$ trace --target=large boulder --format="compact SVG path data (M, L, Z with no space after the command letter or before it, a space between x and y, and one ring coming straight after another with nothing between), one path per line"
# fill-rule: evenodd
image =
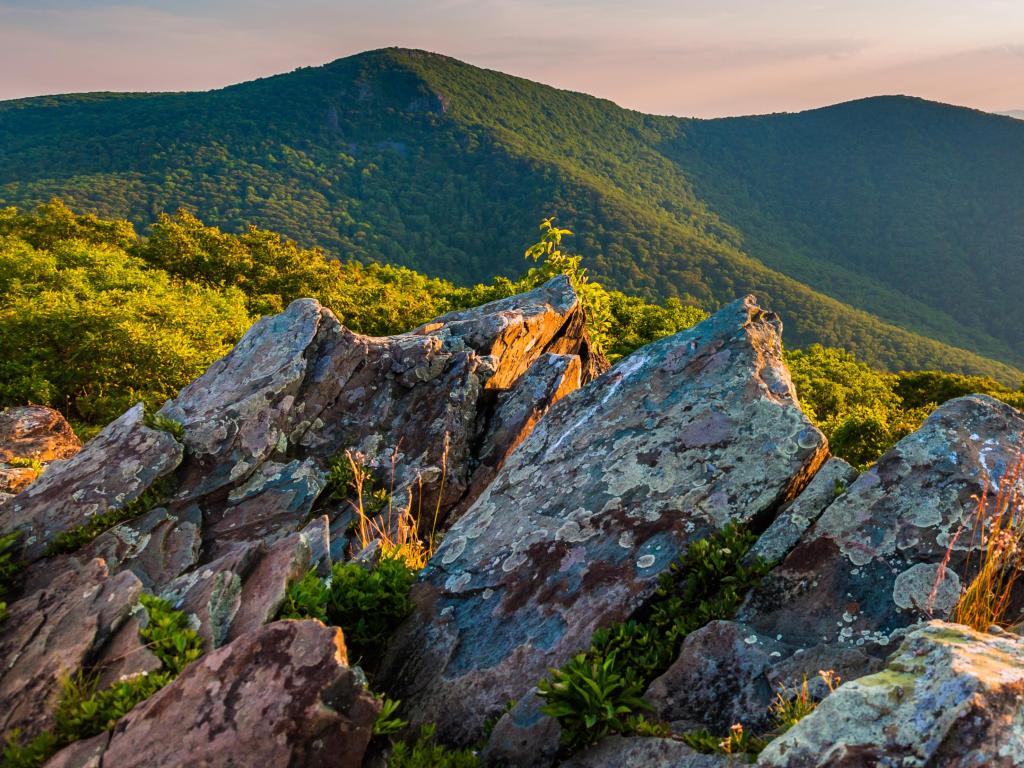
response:
M478 737L485 719L501 712L507 700L521 698L546 672L586 646L594 629L627 618L652 593L658 577L694 541L732 521L763 527L803 487L826 456L825 440L800 411L781 353L781 322L750 297L736 302L694 328L640 349L593 383L562 398L512 454L476 503L454 524L424 572L414 594L417 610L392 645L381 676L418 721L436 721L444 738L467 744Z
M39 476L39 466L45 467L51 461L70 458L81 449L81 442L63 416L55 410L44 406L24 406L10 408L0 411L0 493L18 494ZM28 462L32 462L32 466L24 466Z
M144 424L144 410L140 403L106 427L78 453L68 460L52 463L41 478L0 508L0 533L19 531L23 532L21 557L30 562L40 559L57 535L86 522L91 517L126 505L139 497L159 479L170 473L182 462L183 449L171 433L150 428Z
M907 768L1010 768L1024 765L1024 638L1012 634L984 635L962 626L932 621L909 635L883 671L842 685L796 726L769 744L756 764L762 768L853 768L861 766L901 766Z
M90 744L93 750L103 746L101 765L122 768L205 766L219 768L247 765L359 768L381 703L366 689L361 673L349 666L341 631L311 620L275 622L243 636L188 666L176 680L119 720L107 744Z
M744 758L725 755L700 754L679 741L667 738L610 736L594 746L559 764L559 768L678 768L736 768L747 764Z
M28 739L52 726L63 679L79 671L127 619L143 589L139 580L129 571L110 577L104 562L98 559L87 562L78 569L66 569L45 588L36 591L9 605L9 614L0 631L0 735L19 728Z

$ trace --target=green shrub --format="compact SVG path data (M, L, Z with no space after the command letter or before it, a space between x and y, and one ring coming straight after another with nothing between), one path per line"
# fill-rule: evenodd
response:
M475 768L480 764L475 754L469 749L454 750L435 744L435 726L425 725L421 729L415 741L411 743L402 741L396 743L387 761L388 768Z
M411 613L413 606L409 593L415 578L415 571L407 566L403 559L384 557L370 571L357 563L338 563L333 566L329 585L324 583L311 572L290 587L280 618L316 618L342 628L350 657L371 668L380 658L387 640L400 623Z
M89 738L112 728L116 722L137 705L167 685L174 677L169 671L143 674L117 681L107 688L101 690L97 689L98 677L79 673L63 682L61 698L56 711L56 731L62 743L66 744L80 739Z
M767 743L764 739L745 730L741 724L734 724L728 734L722 737L716 736L706 729L701 729L681 735L682 741L696 751L707 754L726 754L736 756L742 756L748 763L753 763L759 753L763 750Z
M375 721L373 728L373 735L378 737L391 735L400 731L408 725L408 722L397 716L397 711L401 703L400 700L389 699L383 696L379 697L382 707Z
M202 638L190 627L187 615L183 611L174 610L169 602L156 596L145 594L139 600L149 615L147 625L139 630L139 638L162 663L164 668L175 677L190 663L200 657L203 652Z
M184 435L184 428L182 424L176 420L159 413L151 413L147 411L144 416L144 424L152 429L166 432L170 434L179 442L183 441Z
M57 535L47 547L47 556L75 552L109 529L123 522L136 518L165 503L173 493L173 481L169 476L156 481L139 496L120 507L115 507L89 517L86 522L73 527Z
M693 542L685 554L661 576L654 595L636 619L595 631L588 651L577 656L538 684L539 695L547 701L542 711L560 720L563 748L572 752L613 733L664 733L664 725L647 721L642 714L649 708L639 694L674 661L686 636L713 620L731 618L746 592L769 570L769 564L759 559L749 565L742 562L757 538L738 524L729 524L707 538Z
M22 468L29 468L33 470L38 474L42 473L44 469L43 464L38 459L23 457L12 457L8 462L10 466Z
M48 731L41 733L26 744L21 744L21 734L20 729L14 729L4 737L4 748L0 757L0 768L38 768L57 752L60 747L54 734Z

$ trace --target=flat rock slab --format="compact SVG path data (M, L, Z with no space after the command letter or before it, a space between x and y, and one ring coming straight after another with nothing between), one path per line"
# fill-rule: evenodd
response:
M884 766L952 768L1008 768L1024 765L1024 638L1011 634L992 635L975 632L965 627L934 621L911 633L881 672L842 685L793 728L769 744L756 764L762 768L854 768L858 766Z
M89 517L126 504L140 496L158 479L170 473L182 462L183 448L170 433L146 427L143 422L143 406L139 404L108 425L73 458L52 463L42 477L2 507L0 514L0 532L24 531L21 557L30 562L42 557L48 544L59 534L87 521Z
M974 395L947 402L935 411L918 431L904 438L858 479L824 511L778 568L750 596L736 617L764 636L777 638L794 647L809 648L822 643L866 647L880 644L884 655L892 631L934 616L945 617L961 591L959 575L966 553L979 544L972 535L977 496L987 484L991 493L1024 447L1024 416L1011 407L986 396ZM932 596L941 563L960 530L943 582Z
M13 603L0 633L0 734L20 727L25 738L30 738L53 725L53 716L60 692L62 679L78 671L125 621L142 591L142 585L133 574L125 571L110 578L103 560L92 560L77 570L68 569L55 578L46 589L39 590Z
M275 622L243 637L189 665L174 682L134 709L118 723L102 757L102 765L120 768L179 767L234 768L241 765L289 766L315 768L359 768L381 705L363 685L361 675L348 666L342 632L313 620Z
M381 676L416 719L437 722L443 738L466 743L478 738L484 719L500 713L506 701L523 696L546 672L586 646L594 629L627 618L653 591L657 578L691 543L730 522L767 522L781 504L795 496L825 458L825 440L800 411L781 353L781 322L749 297L732 304L699 326L640 349L598 380L560 400L515 451L475 504L456 522L424 572L415 593L418 609L394 642Z

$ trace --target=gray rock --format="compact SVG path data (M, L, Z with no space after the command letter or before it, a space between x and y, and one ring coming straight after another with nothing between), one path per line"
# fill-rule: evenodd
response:
M381 704L362 686L361 677L347 662L341 631L314 621L284 621L267 625L194 662L172 683L130 712L115 727L101 765L122 768L205 766L209 768L225 768L256 763L269 766L306 766L310 768L359 768Z
M102 768L102 756L110 740L110 732L105 732L92 738L74 742L60 751L45 763L45 768Z
M624 768L628 766L638 768L733 768L747 763L743 760L725 755L711 755L698 753L681 742L667 738L610 736L604 739L594 746L559 764L561 768Z
M485 718L499 714L505 701L522 697L546 672L586 646L594 629L627 618L653 591L657 578L691 542L730 522L767 523L782 504L796 496L825 458L825 440L799 409L780 351L781 322L749 298L732 304L699 326L640 349L598 380L560 400L517 449L474 505L455 523L424 572L414 594L418 610L393 642L380 675L417 720L437 722L443 738L466 744L477 738Z
M967 553L979 543L971 537L976 504L971 498L982 491L987 478L991 490L1015 460L1024 444L1024 416L1011 407L985 396L971 396L949 401L934 412L917 432L909 435L857 479L824 512L785 559L750 596L736 617L764 636L777 638L794 647L810 648L821 643L878 650L880 656L888 652L890 635L896 630L933 616L944 617L960 595L959 573ZM952 550L946 576L929 605L939 568L957 533L963 529Z
M133 616L127 620L106 644L91 666L98 675L98 688L102 690L123 678L157 671L161 669L162 663L142 642L139 636L140 624L138 616Z
M1024 639L1012 635L994 636L935 621L910 634L882 672L843 684L811 713L786 733L769 744L756 764L762 768L839 768L859 766L883 766L953 768L1007 768L1024 764Z
M541 710L545 703L537 694L536 689L532 689L498 720L481 755L481 760L485 765L509 768L547 768L555 763L559 752L561 731L557 720L544 714Z
M832 456L824 464L801 494L782 510L760 536L748 555L747 562L759 557L770 563L780 562L799 541L804 532L816 521L821 514L857 477L857 470L841 459Z
M234 639L257 629L275 618L284 602L288 587L302 578L311 567L311 550L305 538L298 532L274 544L245 578L242 587L239 607L231 622L228 638Z
M73 458L51 463L42 477L2 507L0 515L0 533L22 530L24 534L21 556L30 562L40 559L55 536L86 521L90 516L102 513L113 507L121 507L142 495L155 481L173 471L182 461L183 447L168 432L150 429L143 424L143 406L139 404L107 426Z
M124 623L142 591L142 585L132 573L125 572L109 577L103 560L93 560L83 565L80 570L65 570L46 587L12 603L0 637L0 659L5 660L0 670L0 734L20 727L26 739L53 726L53 717L63 678L78 671Z

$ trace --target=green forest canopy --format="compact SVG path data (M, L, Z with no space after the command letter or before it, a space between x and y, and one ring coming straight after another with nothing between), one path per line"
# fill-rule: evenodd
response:
M535 287L557 272L566 270L583 291L585 308L606 319L597 341L613 361L641 346L701 321L707 314L676 299L655 305L588 281L578 259L560 252L562 230L544 229L541 259L519 281L500 279L466 288L401 267L331 260L319 249L305 249L277 233L251 228L241 234L225 233L185 212L157 218L148 237L138 237L132 223L76 214L56 199L27 214L9 208L0 210L0 406L45 403L65 413L88 435L140 400L155 409L227 352L258 316L279 311L296 298L312 296L328 307L352 330L378 336L401 332L451 310L473 306ZM1018 407L1024 406L1024 395L988 378L929 371L893 374L876 371L844 350L814 346L786 354L804 408L829 437L835 453L863 467L919 423L938 402L970 392L987 392Z
M57 194L79 210L130 220L146 234L162 211L185 207L228 231L245 234L249 221L349 259L403 265L465 287L499 274L514 279L526 271L519 252L537 220L552 210L578 234L573 245L599 282L649 301L674 298L712 310L750 291L785 317L790 343L845 347L878 369L934 368L990 376L1016 387L1024 361L1024 335L1015 319L1024 279L1019 259L1024 251L1024 123L1006 118L910 99L875 99L805 113L706 122L644 115L583 94L570 93L423 52L387 49L205 93L68 95L0 102L0 203L29 208Z

